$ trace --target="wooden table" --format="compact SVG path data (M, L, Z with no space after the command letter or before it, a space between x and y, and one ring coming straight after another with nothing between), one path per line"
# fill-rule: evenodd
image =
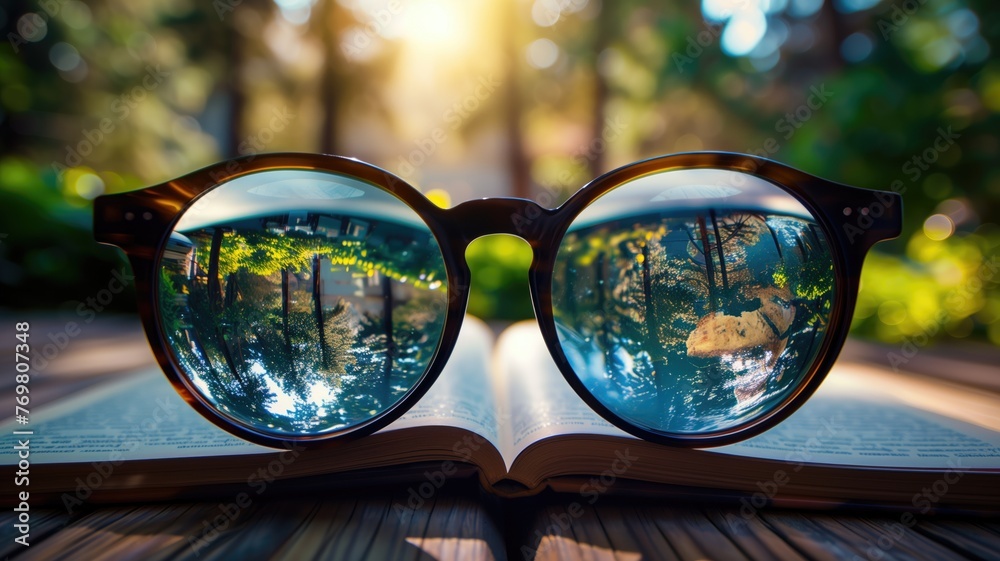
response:
M600 560L677 559L816 559L927 560L1000 558L1000 521L983 518L926 517L910 529L898 524L899 514L822 514L814 512L766 511L746 525L730 526L725 515L737 512L724 506L670 505L656 506L606 498L586 510L582 516L565 525L566 499L555 496L509 502L480 496L473 486L457 481L402 522L392 512L392 504L407 498L402 489L357 497L306 497L276 498L250 506L218 534L203 535L204 525L220 514L219 501L204 502L106 506L68 516L60 509L34 513L29 549L4 539L0 555L23 560L96 560L347 559L370 560L397 559L419 560L588 559ZM4 512L0 520L8 536L14 513Z
M243 510L218 534L204 534L208 523L220 515L225 496L211 496L199 501L89 506L71 515L57 506L32 509L31 546L27 549L13 542L14 512L0 512L4 538L0 546L0 557L25 560L92 559L191 560L256 559L495 559L819 559L891 560L896 559L1000 559L1000 520L993 517L944 515L922 516L912 529L899 524L900 512L835 512L765 510L745 524L730 524L728 515L737 515L738 504L686 494L674 500L638 500L606 496L572 520L565 514L574 497L549 493L528 499L503 500L483 492L474 479L450 480L432 500L402 520L391 507L407 501L406 486L351 491L314 489L300 483L277 487L262 500ZM106 319L84 332L74 346L31 382L34 397L49 402L114 375L149 364L150 356L138 324L130 318ZM35 333L44 333L46 322L58 325L64 320L40 318L32 322ZM0 336L13 322L0 320ZM0 384L9 394L7 379Z

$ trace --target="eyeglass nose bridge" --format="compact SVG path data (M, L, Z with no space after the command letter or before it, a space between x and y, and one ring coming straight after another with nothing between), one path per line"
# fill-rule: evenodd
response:
M456 249L463 252L472 241L483 236L497 234L508 234L524 239L534 248L540 247L554 225L553 217L557 211L543 207L529 199L500 197L502 198L486 198L467 201L443 212L443 220L446 231L460 233L458 237L450 240L454 245L457 241Z

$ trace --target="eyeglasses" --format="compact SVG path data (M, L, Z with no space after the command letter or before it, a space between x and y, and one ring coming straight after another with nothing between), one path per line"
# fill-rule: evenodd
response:
M463 254L473 239L490 234L514 234L534 248L529 275L532 302L546 344L565 379L588 405L613 424L638 437L674 446L724 445L763 432L792 413L816 390L831 367L847 335L865 254L874 243L897 236L902 226L899 194L846 187L755 156L708 152L664 156L627 165L593 180L557 209L546 209L529 200L506 198L472 200L448 209L439 208L397 176L354 159L311 154L266 154L226 161L144 190L100 197L95 202L95 238L124 249L133 267L142 321L158 362L179 393L208 419L238 436L263 445L316 444L371 433L399 417L423 395L441 371L456 342L468 300L471 275Z

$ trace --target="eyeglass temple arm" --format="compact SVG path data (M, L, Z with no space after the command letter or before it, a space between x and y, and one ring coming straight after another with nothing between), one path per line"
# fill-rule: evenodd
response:
M825 182L824 188L818 192L826 194L817 197L829 217L834 224L836 233L846 245L858 248L858 254L862 257L876 243L898 237L902 229L903 202L900 194L895 192L872 190Z

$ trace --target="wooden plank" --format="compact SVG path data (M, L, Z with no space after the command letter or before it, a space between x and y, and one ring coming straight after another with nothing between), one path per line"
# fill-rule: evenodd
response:
M712 559L747 560L747 556L700 511L688 510L665 510L651 514L657 527L682 559Z
M405 492L398 491L376 497L259 501L239 511L229 523L218 503L178 503L100 508L72 519L61 511L47 510L33 514L31 548L4 546L3 554L27 560L178 560L219 561L234 558L280 560L307 559L408 560L447 559L504 560L508 556L522 560L522 544L537 551L538 560L719 559L872 559L995 559L1000 546L999 524L991 520L951 520L931 516L893 540L891 547L870 551L871 545L890 532L883 527L899 519L893 516L863 517L767 510L758 516L734 522L735 511L723 509L698 510L635 506L617 500L584 506L578 516L570 515L568 500L511 503L525 510L511 513L508 521L516 525L523 520L523 544L508 540L489 504L467 494L441 493L419 508L401 515L394 505L405 505ZM0 523L10 526L14 519L12 511L0 514ZM221 521L222 530L205 532Z
M983 560L994 559L1000 554L1000 538L983 531L982 527L963 521L934 520L920 522L914 529L919 532L941 543L946 544L954 549L974 558Z
M706 517L713 522L720 532L726 535L748 557L752 559L781 559L785 561L805 561L807 558L774 531L757 516L744 517L736 510L731 511L717 510L706 511Z
M822 517L817 521L833 533L843 536L845 542L850 543L862 551L861 558L868 559L933 561L964 560L965 557L899 524L898 519L888 518L865 518L840 516L842 517Z
M506 559L502 534L482 505L469 499L444 498L416 510L404 521L392 513L393 497L386 496L378 499L359 499L261 502L239 510L227 524L218 503L172 504L131 507L103 508L86 515L40 541L34 541L29 549L14 550L19 559L91 559L99 561L116 559L221 561L227 559L357 559L361 560L451 558L496 561ZM58 529L59 517L33 521L33 533L49 524ZM210 525L217 522L222 528L218 532L211 530Z
M648 509L639 509L632 507L617 509L598 508L596 512L601 521L607 535L617 551L640 552L643 559L655 559L677 561L681 559L666 538L658 529Z
M821 525L799 513L791 512L765 512L760 513L761 520L771 528L775 533L808 558L818 561L838 561L842 559L853 559L857 556L864 560L863 554L860 549L839 537L831 534Z
M65 511L48 509L40 510L30 510L28 548L12 540L21 533L12 526L17 523L17 513L10 510L0 512L0 526L11 531L10 539L4 539L0 546L0 557L6 559L10 556L20 553L43 542L47 538L55 534L68 524L71 517Z

